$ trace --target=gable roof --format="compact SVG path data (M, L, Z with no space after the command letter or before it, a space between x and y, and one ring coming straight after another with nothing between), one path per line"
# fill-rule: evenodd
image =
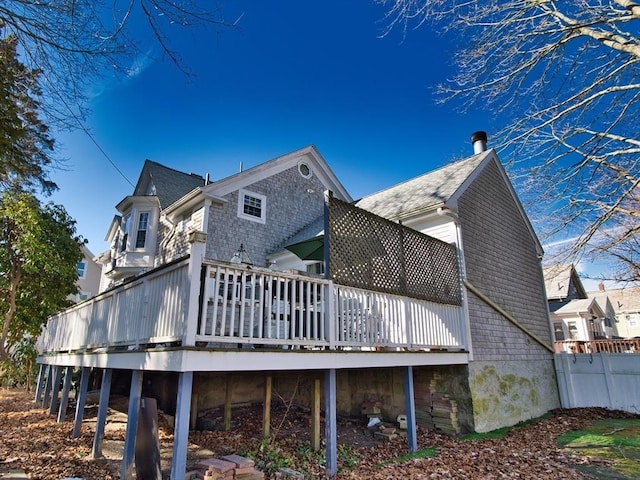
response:
M633 313L640 312L640 287L636 286L627 288L597 291L588 293L589 297L597 300L602 303L607 297L616 313Z
M592 311L599 317L604 317L604 312L596 300L591 298L587 298L585 299L580 299L572 300L552 313L555 315L580 314L588 313Z
M203 177L194 173L189 174L170 168L153 161L146 159L137 184L134 190L134 196L141 196L150 195L150 189L154 192L158 199L161 210L172 204L194 189L204 186L205 181Z
M223 196L231 192L252 184L295 166L303 161L308 162L314 175L322 182L326 189L332 191L336 197L346 201L352 201L351 197L314 145L310 145L260 164L225 178L209 183L203 190L206 195L212 195Z
M474 155L447 165L428 173L365 197L358 201L356 205L375 214L393 221L403 220L424 213L436 212L439 207L446 207L456 211L458 200L473 183L482 171L493 162L498 168L499 172L528 231L535 244L538 254L543 255L543 248L503 166L497 156L495 150L486 150Z
M430 210L446 204L459 190L476 169L491 155L492 151L488 150L462 160L447 165L440 168L365 197L358 201L356 205L375 214L391 220L399 219L426 210Z
M579 298L586 299L587 294L581 281L573 264L566 265L557 265L545 267L543 272L545 283L545 289L548 300L560 300L568 298L570 293L570 287L572 284L576 288L576 292Z

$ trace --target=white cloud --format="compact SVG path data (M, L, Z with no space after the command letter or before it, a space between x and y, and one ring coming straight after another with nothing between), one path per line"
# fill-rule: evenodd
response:
M138 76L142 73L152 64L152 60L151 51L150 50L140 55L136 56L131 66L127 70L126 74L128 78L134 78Z

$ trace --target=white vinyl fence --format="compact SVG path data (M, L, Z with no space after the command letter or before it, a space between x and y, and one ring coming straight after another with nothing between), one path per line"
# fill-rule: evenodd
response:
M603 353L581 354L563 353L555 354L555 366L562 406L566 408L599 407L636 413L640 413L640 353Z

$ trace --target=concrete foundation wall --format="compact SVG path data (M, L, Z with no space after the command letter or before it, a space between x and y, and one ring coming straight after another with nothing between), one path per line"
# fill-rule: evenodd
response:
M469 384L471 392L475 422L475 431L486 432L538 417L560 405L553 362L549 360L527 361L515 361L472 362L469 366Z

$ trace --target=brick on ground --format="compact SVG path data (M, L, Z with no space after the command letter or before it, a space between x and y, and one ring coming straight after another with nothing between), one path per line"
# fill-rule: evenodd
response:
M304 474L301 473L291 469L284 467L285 468L280 468L278 472L276 472L276 478L279 479L305 479Z
M252 473L241 474L241 475L236 474L235 479L238 480L264 480L264 473L258 470L254 469Z
M235 464L237 468L241 468L241 469L250 467L254 467L255 463L254 461L250 459L236 454L227 455L220 457L222 460L230 462Z
M200 470L192 470L187 472L186 471L185 480L200 480L204 478L204 473Z
M226 461L216 458L211 458L200 461L196 465L196 469L203 469L208 471L220 474L224 474L228 472L233 472L235 468L235 464L231 462Z
M233 480L234 478L234 470L230 470L230 471L224 473L220 473L212 470L208 470L210 471L205 472L204 480Z
M394 433L389 434L381 432L374 432L374 437L379 440L387 441L391 441L398 437L398 435Z
M235 472L236 478L240 475L255 473L253 472L257 469L251 466L249 467L236 467Z

